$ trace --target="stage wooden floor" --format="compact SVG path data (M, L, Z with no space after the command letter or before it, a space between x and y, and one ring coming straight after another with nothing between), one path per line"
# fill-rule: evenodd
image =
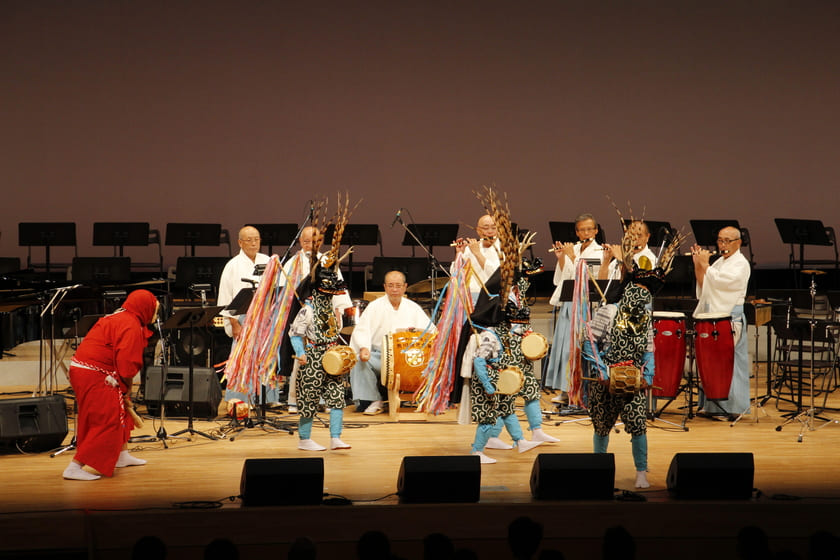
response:
M395 552L406 559L421 558L420 540L436 530L453 536L457 545L472 548L483 558L508 557L505 542L507 524L518 515L530 515L545 525L544 548L562 549L568 559L596 557L603 528L623 523L638 540L639 557L653 558L678 553L681 558L735 558L734 537L741 526L756 524L768 531L775 549L788 548L804 555L807 535L821 528L840 534L837 509L840 504L840 425L818 419L806 426L797 420L776 431L784 419L772 400L737 423L685 416L682 401L672 403L658 419L649 423L650 489L639 493L646 501L538 502L530 496L530 475L537 453L591 452L592 425L579 417L549 416L544 428L562 440L523 454L512 451L488 451L499 463L481 467L481 496L479 504L401 505L394 494L403 456L467 455L475 427L456 423L455 411L424 421L391 422L386 415L366 416L347 408L343 439L354 447L347 451L305 452L296 449L297 436L276 430L248 429L234 438L152 441L133 443L133 453L149 462L145 466L119 469L113 478L89 482L65 481L60 475L72 455L22 454L7 448L0 459L4 491L0 507L0 554L33 549L49 557L126 558L133 542L142 535L156 534L169 544L172 558L201 558L201 548L215 537L233 538L246 558L265 553L284 558L289 543L299 536L309 536L319 545L319 557L352 553L355 541L365 530L382 529L392 538ZM353 506L242 507L237 497L245 459L286 457L324 457L325 469L324 492L351 499ZM682 452L747 452L754 453L756 498L742 501L674 500L666 490L666 475L674 454ZM634 474L628 434L613 434L610 449L615 455L617 489L633 491ZM223 437L226 421L196 421L195 430ZM169 418L164 426L168 435L186 428L185 420ZM162 423L152 417L138 433L154 437ZM316 419L313 438L328 444L328 429ZM296 416L272 413L271 418L296 427ZM825 418L840 418L840 413L826 409Z

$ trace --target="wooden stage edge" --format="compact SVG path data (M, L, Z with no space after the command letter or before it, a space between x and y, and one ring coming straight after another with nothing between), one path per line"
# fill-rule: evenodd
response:
M740 527L756 525L768 532L773 550L790 549L805 558L808 536L820 529L840 535L840 517L835 513L840 501L840 424L815 421L798 442L801 424L797 420L777 431L789 403L771 401L736 424L685 415L685 401L672 402L658 420L649 422L649 490L634 492L634 472L627 433L612 434L610 450L615 456L617 497L625 500L537 501L530 496L530 477L535 460L540 453L591 453L592 427L583 417L548 416L543 427L562 441L520 454L513 451L488 451L499 463L481 466L481 492L478 504L400 504L395 494L400 465L405 456L466 455L474 435L474 426L458 424L455 410L427 421L390 422L387 415L367 416L346 408L343 439L354 447L348 451L304 452L296 449L297 436L272 429L251 428L231 438L212 440L196 435L191 440L153 439L161 427L160 418L149 418L139 434L153 437L132 444L133 454L149 461L145 466L119 469L113 478L89 482L67 481L60 477L71 453L51 457L49 452L23 454L12 448L0 455L0 474L5 484L0 508L0 557L126 559L134 542L143 535L159 535L169 547L169 558L201 559L204 545L221 536L237 543L242 559L264 554L284 559L290 543L300 536L310 537L318 546L318 557L355 557L355 543L366 530L383 530L391 539L393 552L406 560L422 558L422 537L434 532L448 533L458 547L472 548L480 558L509 558L506 541L508 523L522 514L541 522L546 530L542 548L560 549L568 560L598 557L604 528L623 524L636 539L639 558L736 558L735 538ZM244 507L236 498L246 458L324 457L324 493L349 499L353 505ZM679 500L667 491L666 476L674 454L698 452L752 452L755 463L753 498L741 500ZM225 433L226 418L194 421L194 429L216 436ZM325 445L330 440L325 415L318 416L312 437ZM167 418L163 427L168 435L187 428L186 420ZM296 416L280 413L269 416L283 425L296 428ZM839 412L826 408L824 418L840 418ZM551 409L546 394L542 408Z

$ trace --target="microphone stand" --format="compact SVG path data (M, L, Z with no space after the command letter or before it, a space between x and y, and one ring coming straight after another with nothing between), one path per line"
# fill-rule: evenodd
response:
M448 278L450 276L449 272L443 267L433 254L431 250L425 245L405 223L402 219L401 214L402 208L397 213L395 220L392 225L398 222L409 235L414 239L417 244L426 254L430 263L431 296L433 301L436 301L438 297L438 291L436 281L439 268Z
M809 406L807 410L804 410L781 425L776 427L776 431L781 431L783 426L795 420L800 422L800 430L796 441L802 443L805 431L815 431L830 424L840 424L840 420L823 418L817 415L814 403L815 399L814 374L815 358L815 328L817 324L817 320L815 314L815 305L816 287L815 278L816 272L811 271L810 293L811 299L811 311L809 319L810 335L810 356L809 381L810 386L809 397ZM814 422L815 418L825 421L822 425L815 427ZM800 373L800 392L802 382Z
M39 386L36 395L52 394L54 387L56 370L57 366L55 352L55 314L56 310L66 296L68 292L82 285L77 283L76 285L57 288L49 301L44 307L40 314L40 327L41 343L39 349ZM44 353L45 349L44 338L44 334L46 330L45 317L49 313L50 324L49 329L50 333L49 344L49 365L48 372L45 371L44 364Z

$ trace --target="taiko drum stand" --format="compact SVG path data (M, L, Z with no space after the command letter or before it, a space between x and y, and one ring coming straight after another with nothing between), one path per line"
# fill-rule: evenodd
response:
M785 425L795 420L800 421L800 430L797 438L797 442L802 442L806 431L815 431L824 427L830 424L840 424L840 420L817 417L814 405L814 341L815 337L814 333L817 322L815 315L815 305L816 287L815 278L817 274L824 274L824 271L810 270L802 270L803 273L811 275L810 291L811 301L811 310L809 319L810 335L810 351L811 355L810 359L809 380L810 386L809 405L808 409L801 412L797 415L790 418L784 423L776 427L776 431L781 431ZM819 418L825 422L821 425L814 428L814 422L815 418Z

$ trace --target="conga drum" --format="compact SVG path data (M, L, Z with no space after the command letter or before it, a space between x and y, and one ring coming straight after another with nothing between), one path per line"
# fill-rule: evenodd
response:
M400 377L400 385L399 390L405 392L414 392L421 387L423 380L422 374L429 360L431 348L431 339L435 336L431 333L413 332L398 332L384 336L382 358L381 380L383 385L389 389L394 389L397 373Z
M732 379L734 363L734 336L730 314L721 314L703 313L694 315L695 345L696 362L701 384L706 398L713 400L728 399Z
M680 312L653 312L655 371L652 394L655 397L675 398L677 394L684 370L687 346L686 341L686 321L685 314Z
M356 355L351 347L344 345L338 345L332 347L325 352L322 359L322 364L325 372L330 375L345 375L349 373L357 361Z
M506 395L515 395L519 393L523 387L525 378L524 374L520 368L516 366L509 366L499 371L498 379L496 385L496 390L499 394Z

